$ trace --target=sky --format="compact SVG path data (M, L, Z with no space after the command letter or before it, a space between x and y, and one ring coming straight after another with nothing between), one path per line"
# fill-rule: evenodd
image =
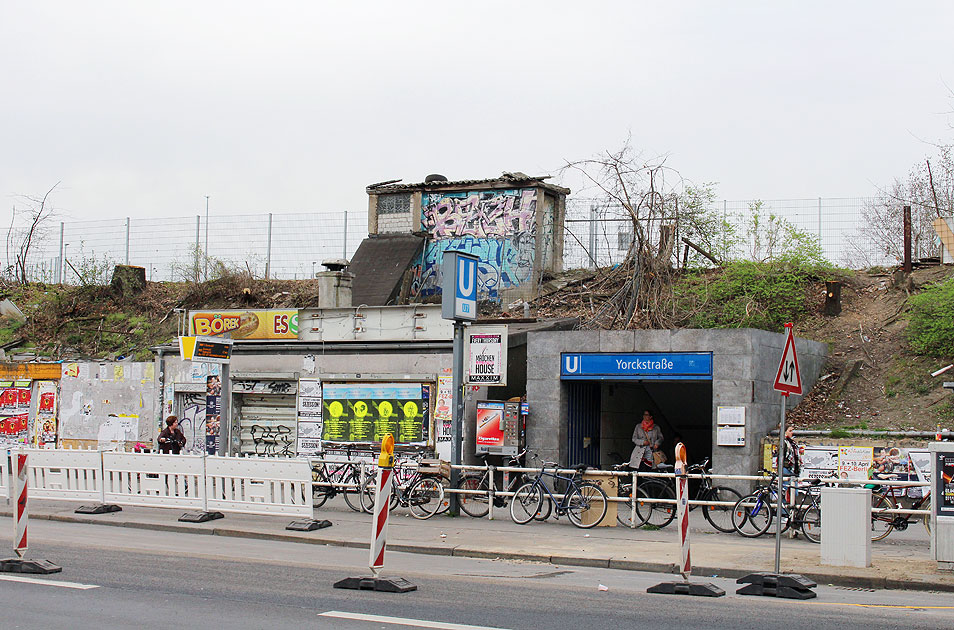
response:
M366 210L365 185L394 178L416 183L432 172L456 179L494 177L505 171L552 175L577 193L588 194L577 175L560 175L561 166L629 143L648 156L666 155L668 164L691 182L715 182L719 200L871 196L933 151L930 142L954 142L954 58L950 41L954 2L490 2L182 2L37 1L0 3L0 195L6 220L19 195L41 195L58 181L53 203L64 220L185 216L204 211L208 195L211 214Z

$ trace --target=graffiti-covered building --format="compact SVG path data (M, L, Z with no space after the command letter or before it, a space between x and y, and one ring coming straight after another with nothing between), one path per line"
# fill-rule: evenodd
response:
M354 276L355 303L379 304L418 301L440 294L441 278L440 265L444 251L452 250L468 252L480 258L478 289L482 300L509 302L533 298L544 277L562 270L565 199L570 190L546 182L547 176L531 177L521 173L505 173L498 178L475 180L448 181L444 176L430 175L423 183L411 184L388 182L368 186L369 204L369 237L354 256L351 267Z

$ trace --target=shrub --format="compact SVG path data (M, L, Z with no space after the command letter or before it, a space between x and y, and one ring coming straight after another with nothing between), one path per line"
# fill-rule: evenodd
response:
M928 287L909 299L910 307L910 323L907 329L908 340L912 348L919 353L937 357L954 355L954 278Z

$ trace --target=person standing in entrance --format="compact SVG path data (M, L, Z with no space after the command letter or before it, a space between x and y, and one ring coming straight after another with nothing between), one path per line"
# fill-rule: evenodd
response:
M654 453L660 452L663 439L662 430L655 425L652 413L648 410L644 410L641 423L636 425L632 439L634 446L629 463L629 468L644 470L653 468L655 464L654 459Z
M176 416L171 415L166 418L166 428L161 431L158 438L158 444L160 452L166 454L179 454L186 443L186 439L178 425L178 420Z

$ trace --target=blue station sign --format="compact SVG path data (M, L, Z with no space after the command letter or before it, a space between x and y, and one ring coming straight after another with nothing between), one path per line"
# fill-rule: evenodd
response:
M568 380L705 380L712 380L712 353L704 352L678 352L676 353L562 353L561 358L561 379Z

